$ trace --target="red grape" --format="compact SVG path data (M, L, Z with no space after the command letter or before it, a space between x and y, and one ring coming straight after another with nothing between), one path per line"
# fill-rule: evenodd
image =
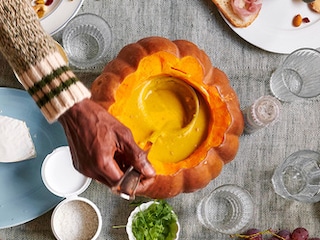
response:
M304 228L300 227L297 228L293 231L291 236L292 240L307 240L309 236L308 230Z
M291 240L291 235L290 231L286 230L281 230L276 234L279 236L287 240Z
M309 238L309 233L307 229L302 227L298 227L292 231L292 233L291 234L289 230L284 229L280 230L276 233L272 230L270 229L263 231L258 230L260 229L253 228L249 229L241 236L239 233L238 237L243 238L250 240L261 240L265 239L272 240L284 240L282 239L289 240L320 240L320 238L318 237ZM273 235L271 236L266 238L262 238L264 234Z
M248 229L245 234L246 235L248 236L251 235L259 233L260 231L259 229L251 228L253 229ZM249 238L249 240L263 240L262 236L263 235L259 234L253 237Z

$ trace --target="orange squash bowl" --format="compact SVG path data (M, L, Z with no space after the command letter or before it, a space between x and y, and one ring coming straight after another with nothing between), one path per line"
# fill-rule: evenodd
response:
M157 199L173 197L183 192L193 192L204 187L213 179L219 175L224 165L234 159L238 150L240 136L243 130L243 118L236 93L231 87L227 76L220 70L213 66L208 56L194 44L185 40L172 41L161 37L148 37L137 42L126 46L119 52L118 56L105 67L101 75L93 82L91 90L92 94L92 99L101 105L115 117L118 113L110 111L117 100L125 103L127 93L140 83L158 76L169 76L183 81L194 88L203 98L207 106L209 119L205 138L197 148L186 158L177 162L152 163L157 173L154 183L144 190L143 196Z

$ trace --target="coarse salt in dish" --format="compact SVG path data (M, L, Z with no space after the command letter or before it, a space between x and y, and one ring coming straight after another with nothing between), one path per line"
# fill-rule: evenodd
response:
M99 234L101 226L99 226L100 219L97 212L98 209L85 199L83 198L78 198L74 199L71 199L66 202L62 202L62 204L57 206L52 216L52 223L51 221L53 232L57 239L72 240L83 240L96 239Z

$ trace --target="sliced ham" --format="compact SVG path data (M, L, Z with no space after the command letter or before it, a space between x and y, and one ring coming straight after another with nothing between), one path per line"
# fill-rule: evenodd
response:
M231 5L234 12L237 16L244 20L245 20L246 17L257 14L257 12L259 12L261 8L262 4L261 0L231 0Z

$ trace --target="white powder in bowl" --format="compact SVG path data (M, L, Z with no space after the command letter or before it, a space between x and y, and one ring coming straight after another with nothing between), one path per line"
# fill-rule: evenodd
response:
M56 211L54 216L54 220L53 227L55 232L60 239L71 240L91 240L96 233L98 228L99 223L97 214L93 207L87 203L83 201L77 200L72 200L60 206Z

